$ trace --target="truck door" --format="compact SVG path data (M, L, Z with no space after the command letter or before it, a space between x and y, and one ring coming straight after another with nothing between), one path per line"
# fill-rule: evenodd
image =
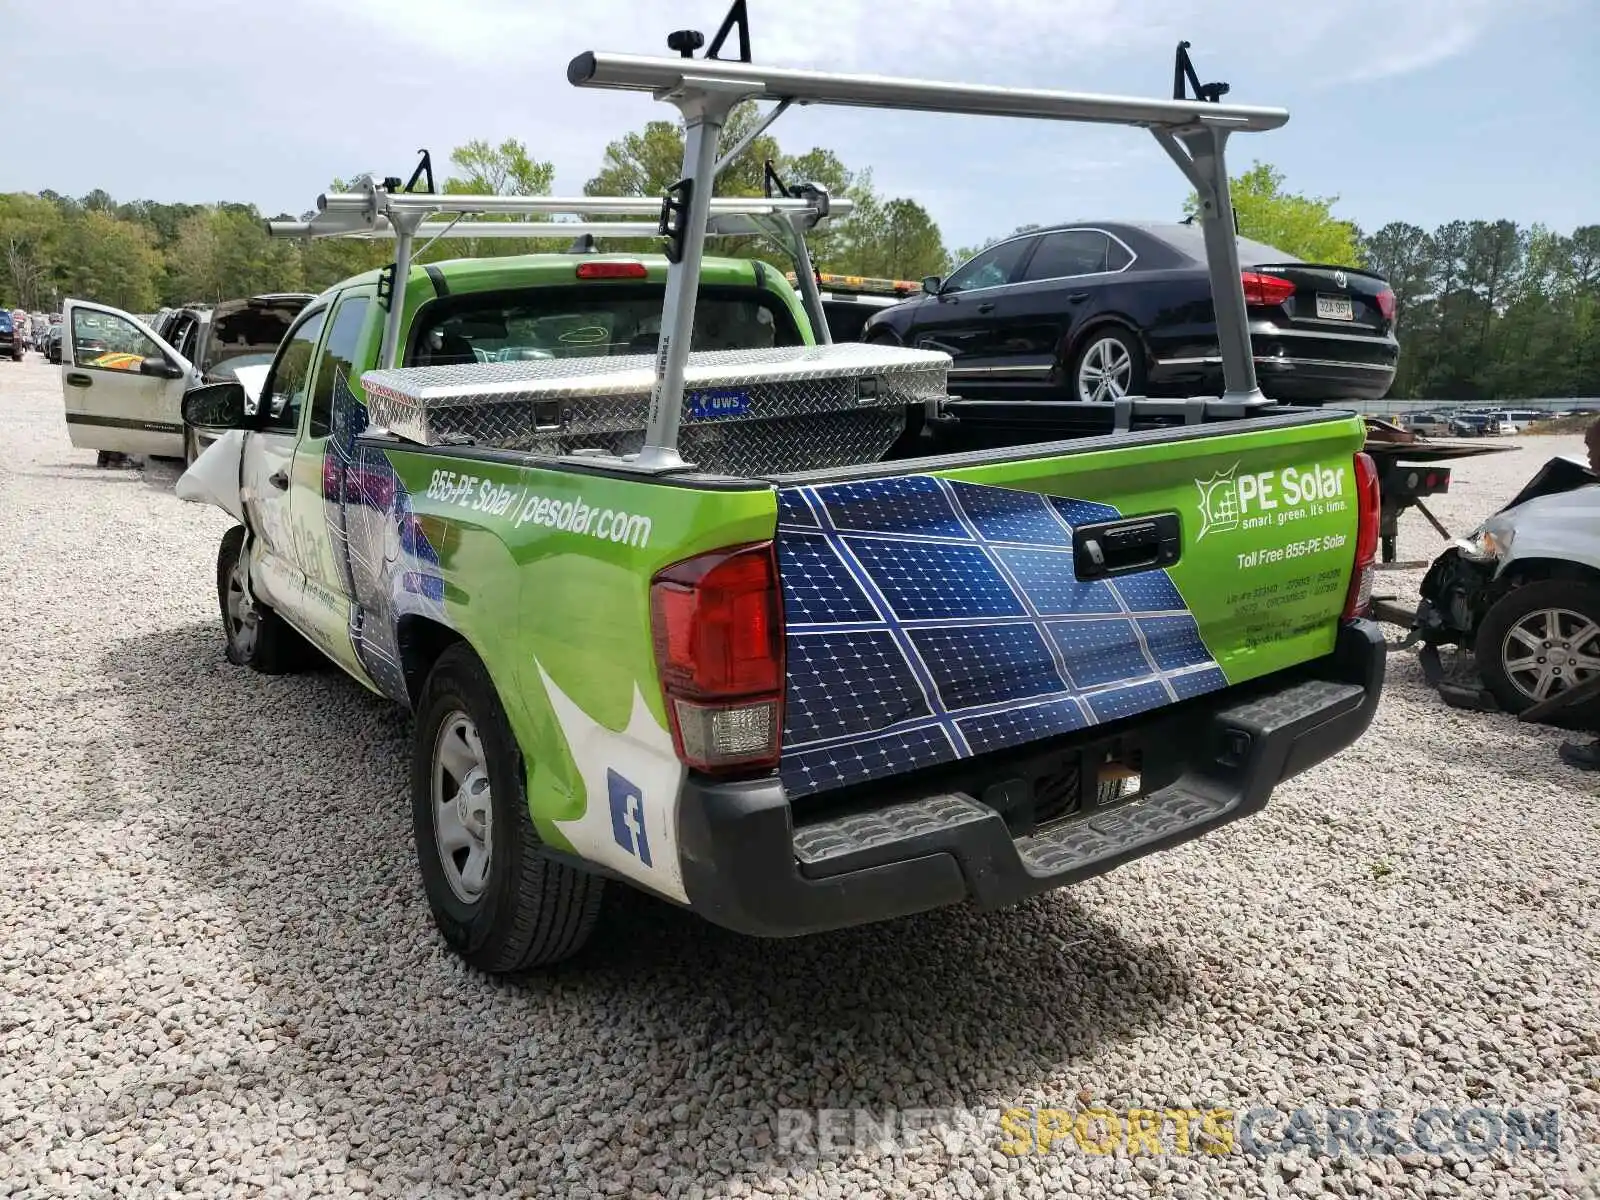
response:
M75 447L130 454L182 456L183 452L182 398L192 365L137 317L112 307L70 299L64 305L62 359L63 396L69 439Z
M377 355L374 334L381 330L381 321L367 323L376 296L374 287L350 289L338 298L316 361L304 431L294 450L289 499L290 519L296 534L297 565L304 578L304 612L308 631L327 654L361 679L369 678L355 647L353 636L354 590L348 563L343 500L348 481L351 446L344 422L335 422L336 408L347 416L360 394L361 365Z
M241 462L241 496L253 535L251 582L263 599L304 633L309 633L304 612L304 575L298 564L305 556L296 552L296 533L290 513L290 472L303 412L310 393L312 367L327 313L326 306L304 312L278 350L258 403L264 409L262 424L246 438Z

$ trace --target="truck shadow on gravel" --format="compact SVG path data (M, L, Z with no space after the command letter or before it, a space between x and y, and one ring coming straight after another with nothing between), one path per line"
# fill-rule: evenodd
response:
M636 1188L690 1175L707 1182L728 1172L802 1169L773 1145L780 1109L996 1107L1071 1099L1038 1094L1051 1079L1093 1086L1070 1069L1104 1042L1136 1039L1202 988L1160 943L1135 945L1063 892L997 914L958 909L806 939L768 941L743 937L619 886L589 948L569 965L516 980L487 980L448 954L432 928L414 862L406 785L409 716L330 670L292 677L262 677L222 661L220 630L204 624L140 634L112 646L102 664L118 688L110 715L123 769L156 819L154 841L169 870L237 925L220 970L253 976L254 1046L222 1021L188 1031L189 1045L215 1044L231 1063L161 1083L180 1096L214 1092L300 1106L337 1155L384 1190L426 1185L434 1195L478 1192L489 1179L594 1187L625 1174Z

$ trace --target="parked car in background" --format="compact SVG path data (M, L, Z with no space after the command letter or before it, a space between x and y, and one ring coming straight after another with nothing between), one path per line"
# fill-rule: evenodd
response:
M30 314L24 309L18 308L10 311L14 337L17 348L17 357L19 361L29 347L32 335L32 323Z
M1453 436L1464 437L1498 435L1501 431L1499 419L1486 413L1468 412L1458 412L1451 415L1450 431Z
M0 358L13 358L18 362L22 362L22 343L11 320L11 312L0 312Z
M1436 412L1411 413L1405 417L1403 423L1405 428L1412 432L1430 437L1439 436L1447 436L1451 435L1450 419L1448 414Z
M944 351L952 356L951 389L966 396L1111 401L1130 395L1196 394L1221 391L1221 367L1201 229L1196 223L1089 222L1027 232L989 247L944 278L925 279L925 294L871 316L864 340ZM1308 264L1270 246L1240 237L1238 245L1259 384L1269 397L1298 402L1381 399L1393 382L1398 357L1394 294L1382 276L1353 268Z
M54 365L59 365L62 360L62 325L58 321L49 327L46 342L45 353L47 361Z
M268 365L296 316L315 297L307 293L272 293L222 303L214 306L191 306L171 311L155 331L192 363L205 383L232 379L240 367Z
M210 306L192 306L155 314L152 320L161 328L121 310L82 301L67 301L63 385L69 436L75 446L99 450L104 463L114 454L170 455L191 461L205 447L201 432L185 428L181 419L182 396L190 387L240 378L240 372L263 374L286 333L312 296L301 292L263 295Z

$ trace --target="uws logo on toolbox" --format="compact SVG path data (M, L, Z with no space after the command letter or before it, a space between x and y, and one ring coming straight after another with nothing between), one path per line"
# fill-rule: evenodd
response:
M1289 466L1277 471L1240 474L1236 465L1207 479L1196 479L1201 525L1196 541L1214 534L1285 526L1297 520L1343 511L1349 506L1352 485L1349 464Z

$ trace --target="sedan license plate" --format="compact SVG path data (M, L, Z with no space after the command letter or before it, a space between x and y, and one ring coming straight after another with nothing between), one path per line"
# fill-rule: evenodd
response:
M1316 310L1318 318L1323 319L1350 321L1354 319L1352 299L1318 294L1316 298Z

